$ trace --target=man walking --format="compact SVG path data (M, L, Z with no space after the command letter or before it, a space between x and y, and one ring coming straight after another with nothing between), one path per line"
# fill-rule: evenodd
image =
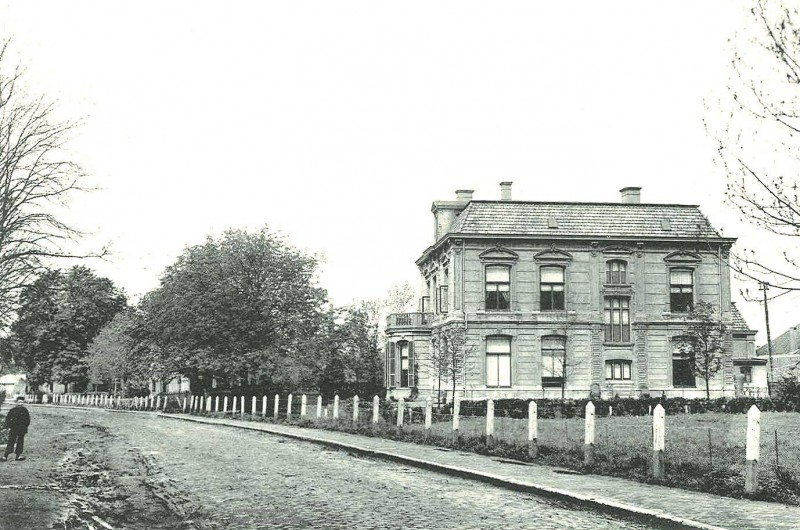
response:
M30 423L30 416L28 411L21 403L9 410L5 418L4 425L10 430L9 435L9 439L3 456L0 461L7 461L8 457L12 452L16 454L16 461L26 460L22 454L24 446L24 438ZM24 401L24 398L18 398L18 401Z

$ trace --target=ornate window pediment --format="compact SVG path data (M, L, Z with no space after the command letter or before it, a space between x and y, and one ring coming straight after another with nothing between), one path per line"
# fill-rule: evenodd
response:
M538 262L559 262L561 263L573 261L573 256L568 252L556 248L554 244L549 249L539 252L534 255L534 260Z
M512 262L518 260L519 256L516 252L500 247L496 247L485 251L480 254L479 257L482 261L499 261Z
M702 261L701 255L688 251L676 251L671 253L664 257L664 261L671 264L689 264L698 263Z
M628 255L632 254L633 250L629 248L621 246L611 246L602 249L602 253L605 255L613 256L617 255L621 256Z

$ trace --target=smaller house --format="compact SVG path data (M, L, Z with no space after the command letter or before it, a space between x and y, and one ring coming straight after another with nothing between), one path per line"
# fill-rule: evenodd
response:
M25 374L8 374L0 376L0 391L5 391L7 399L12 400L17 397L25 394L27 383L27 379Z
M800 328L800 324L797 324L771 341L772 347L772 353L771 357L773 378L777 381L787 377L792 378L800 378ZM762 359L766 365L770 359L768 344L759 347L756 351L756 357Z

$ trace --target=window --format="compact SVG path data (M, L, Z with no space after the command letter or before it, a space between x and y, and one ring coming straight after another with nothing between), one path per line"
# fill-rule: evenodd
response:
M673 312L689 312L693 307L693 271L690 269L670 269L670 310Z
M631 380L631 361L625 360L606 361L606 380Z
M627 284L627 262L620 260L611 260L606 263L606 284Z
M508 337L488 337L486 345L486 385L490 387L511 387L511 339Z
M745 383L752 383L752 367L748 366L742 366L740 367L740 371L745 377Z
M447 313L449 308L448 301L448 285L444 285L439 288L439 312L443 313Z
M565 345L565 338L561 336L544 336L542 340L542 387L561 387L564 381L563 376L563 366L566 354Z
M395 344L392 342L388 342L386 349L386 383L388 388L392 388L396 386L396 355Z
M564 297L564 267L547 266L540 268L540 310L562 310L565 308Z
M430 297L428 296L423 296L422 298L421 305L421 309L423 313L427 313L431 312L430 303Z
M673 387L694 388L696 385L696 380L691 368L691 360L688 354L684 353L681 348L684 340L680 337L673 340L673 355L672 366L673 372L672 377Z
M400 365L400 387L406 388L415 386L414 369L414 357L413 342L402 341L397 343Z
M487 310L508 310L510 307L510 267L503 265L487 266L485 271L486 285L485 305Z
M605 342L630 342L629 298L624 298L614 297L605 299Z

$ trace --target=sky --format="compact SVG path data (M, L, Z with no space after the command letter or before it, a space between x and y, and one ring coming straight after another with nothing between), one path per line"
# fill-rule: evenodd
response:
M231 228L255 229L266 225L287 235L294 245L323 258L319 280L337 305L384 296L390 286L405 281L420 284L414 261L433 240L431 202L453 199L455 189L475 189L475 199L499 199L499 181L513 181L513 197L521 200L618 201L620 187L642 186L642 202L698 204L716 227L751 249L765 240L724 203L725 176L704 125L730 78L731 43L747 32L746 3L726 1L621 2L236 2L178 1L162 2L0 1L0 38L11 38L13 56L23 64L29 92L56 100L58 118L80 121L69 145L72 158L82 165L96 191L72 197L65 218L91 233L80 242L87 250L109 245L112 257L87 264L123 287L133 300L157 286L160 273L187 247ZM769 305L773 336L800 322L794 311L800 295L789 294ZM763 307L734 296L752 328L764 329Z

